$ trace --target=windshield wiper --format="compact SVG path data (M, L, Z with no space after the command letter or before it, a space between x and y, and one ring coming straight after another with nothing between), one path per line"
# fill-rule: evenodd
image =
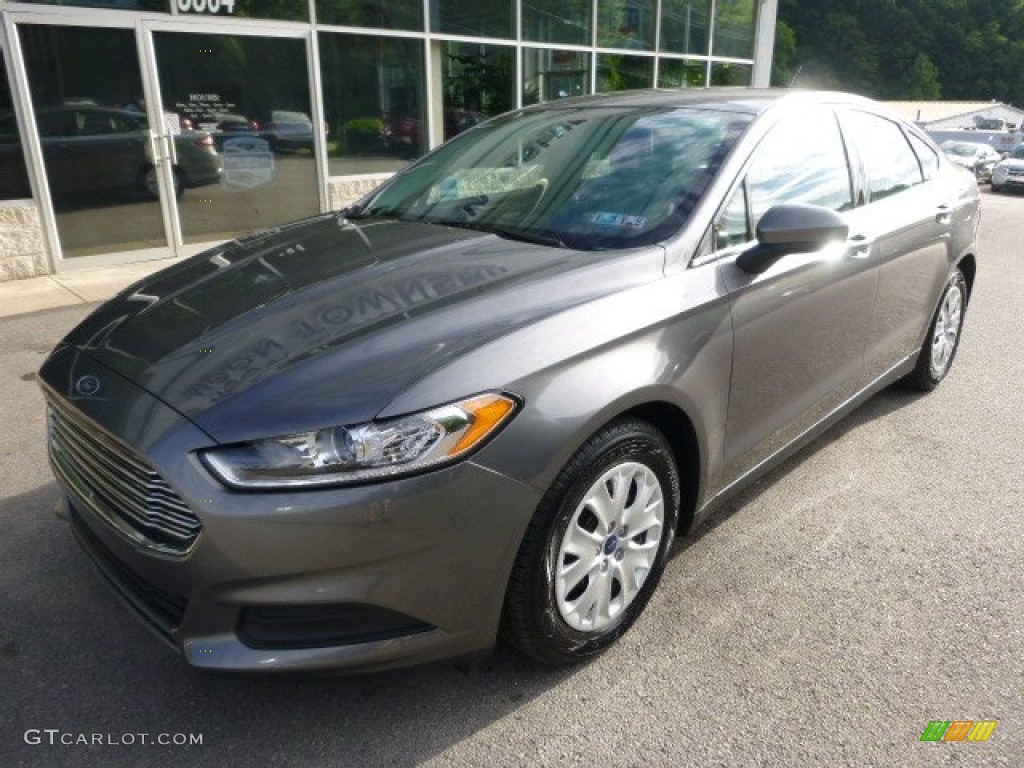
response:
M564 241L556 237L535 232L486 224L481 224L470 222L458 222L441 220L430 222L436 224L467 229L492 234L507 239L534 244L565 249L570 248Z

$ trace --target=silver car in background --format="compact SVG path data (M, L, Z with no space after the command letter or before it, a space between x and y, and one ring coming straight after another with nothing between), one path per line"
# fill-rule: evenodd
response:
M43 364L40 377L49 408L49 452L73 532L104 575L150 627L195 666L220 670L379 669L486 652L500 636L547 664L566 665L598 654L626 632L655 592L676 535L882 388L899 381L923 391L936 387L951 370L977 268L978 186L923 134L864 98L826 93L697 89L615 94L539 105L484 122L430 153L349 209L261 232L193 257L128 288L73 330Z
M1009 154L994 167L991 179L991 188L993 192L999 192L1011 190L1024 190L1024 144L1019 144L1011 150Z

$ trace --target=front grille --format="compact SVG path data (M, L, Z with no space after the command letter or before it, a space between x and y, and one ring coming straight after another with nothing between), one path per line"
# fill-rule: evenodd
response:
M90 507L94 512L132 542L165 554L182 555L188 552L201 532L201 522L178 495L148 464L117 439L80 414L54 399L50 399L48 413L49 453L56 472Z

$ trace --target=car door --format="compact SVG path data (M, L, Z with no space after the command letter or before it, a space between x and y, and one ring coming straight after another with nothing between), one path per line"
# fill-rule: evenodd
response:
M734 357L726 424L723 461L726 479L738 477L775 453L821 419L858 388L863 380L863 354L877 283L877 270L869 251L858 242L841 243L813 252L786 255L761 274L748 274L735 263L736 256L751 245L759 218L771 207L784 202L822 205L854 220L854 191L847 154L832 108L805 108L776 124L755 149L742 180L720 215L715 233L726 252L720 263L720 279L730 294L734 333Z
M892 120L864 110L847 109L840 111L840 123L857 160L867 204L863 208L863 225L858 234L872 245L873 259L879 268L879 279L865 355L865 372L869 379L878 377L918 350L949 271L952 221L958 214L956 189L942 182L938 156L927 143Z

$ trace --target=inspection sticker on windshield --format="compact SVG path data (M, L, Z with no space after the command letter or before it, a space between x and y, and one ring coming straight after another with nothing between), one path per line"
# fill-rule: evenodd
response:
M646 221L646 217L636 216L631 216L617 213L607 212L599 212L592 215L591 221L599 226L612 227L621 227L633 229L642 229Z

